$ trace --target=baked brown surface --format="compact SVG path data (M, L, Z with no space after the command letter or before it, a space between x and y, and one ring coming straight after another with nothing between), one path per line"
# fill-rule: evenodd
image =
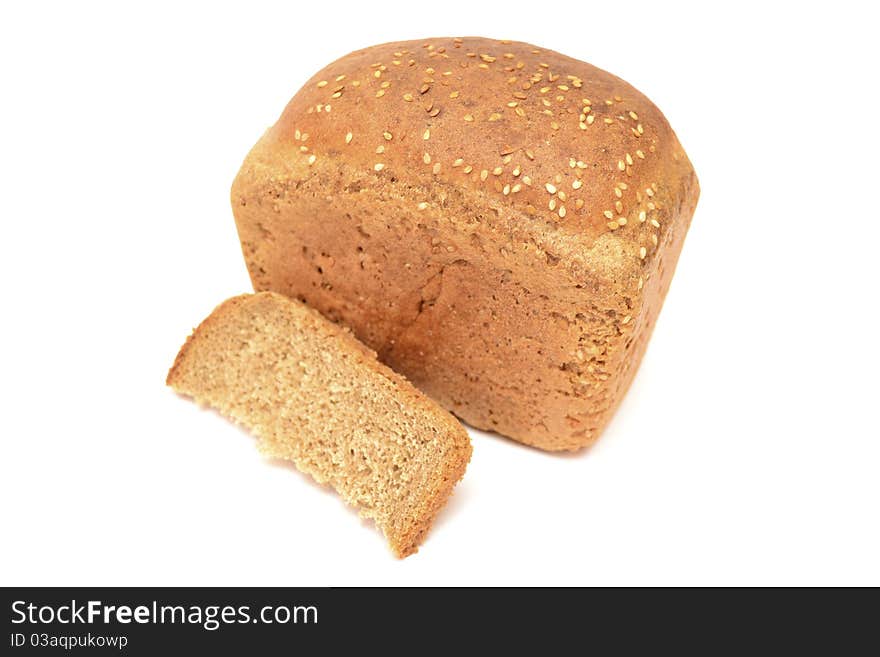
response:
M381 45L355 52L327 66L304 85L247 157L232 187L232 203L244 255L255 289L276 291L302 300L349 327L387 363L468 423L549 450L577 449L595 441L632 381L662 304L700 191L692 166L662 113L644 96L621 79L585 63L532 45L477 38L439 38Z
M302 471L337 490L344 500L375 521L396 554L402 557L414 553L464 472L472 451L466 431L454 418L379 361L349 333L298 302L273 293L237 296L221 304L188 338L169 373L166 383L177 391L215 409L253 431L261 449L270 456L291 460Z

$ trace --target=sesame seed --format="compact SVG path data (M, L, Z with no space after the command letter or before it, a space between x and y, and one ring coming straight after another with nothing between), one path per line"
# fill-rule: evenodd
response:
M656 219L652 219L650 222L652 226L653 226L656 228L660 228L660 224Z
M350 144L353 138L353 136L352 132L348 132L345 137L345 142L346 144Z
M560 206L559 211L558 209L558 214L560 218L564 218L566 215L566 209L564 206Z
M473 171L473 167L470 165L468 165L464 167L463 172L466 174L468 174L472 172Z
M403 99L407 102L412 102L413 100L413 95L410 93L406 93L403 95Z
M626 166L623 160L619 160L617 165L619 170L621 171L625 171L626 167Z
M485 170L485 169L481 171L480 176L481 181L485 181L487 179L489 171Z
M638 116L634 111L630 111L629 114L630 117L634 120L638 120Z
M616 187L615 186L614 192L617 197L620 198L622 197L622 192L620 188Z
M656 246L658 243L658 238L656 234L652 234L651 237L652 244Z
M622 320L622 324L626 324L630 322L631 321L631 317L630 315L626 315Z
M637 129L638 134L640 134L640 135L644 133L644 130L642 124L638 124L636 129Z
M532 151L528 149L527 149L524 151L526 156L531 160L533 160L536 158L535 157Z
M418 205L418 209L421 210L425 210L428 206L429 205L425 202L420 202Z
M639 290L641 290L643 288L644 282L644 280L641 276L638 281L637 288Z
M492 174L496 176L500 175L503 171L503 168L499 166L493 169Z
M424 94L428 91L430 90L430 85L426 83L419 89L420 94Z
M311 165L316 161L316 155L313 154L309 156L308 160L308 164Z
M381 145L377 147L375 152L378 154L380 154L384 153L385 149L384 145Z
M393 137L391 133L387 131L385 131L384 133L383 131L383 136L386 141L391 141Z
M585 130L587 129L587 125L585 122L581 121L579 124L579 126L581 130Z
M642 246L639 251L639 256L641 259L645 259L647 252L647 251L646 247Z
M649 187L650 188L646 188L645 192L649 197L653 197L654 195L654 190Z
M380 98L384 96L385 95L385 91L384 89L380 89L376 92L375 96L378 98Z
M614 217L613 212L609 210L607 210L603 211L603 213L606 218L611 219Z
M464 116L464 120L467 122L472 122L475 120L474 119L473 115L469 114L467 114Z
M502 118L501 114L497 113L493 113L489 116L488 121L496 121L501 119Z
M584 204L585 204L583 199L577 199L575 202L576 209L580 209L583 208Z
M603 119L604 123L609 125L612 124L613 124L613 119L605 117L607 118Z
M516 165L512 172L513 177L517 177L520 175L521 171L519 165Z
M430 137L430 130L428 129L426 129L423 134L423 140L428 140Z
M508 195L510 192L510 185L508 184L504 186L503 191L503 195Z
M616 221L611 221L606 224L611 230L615 230L619 227Z
M622 216L617 218L617 222L619 226L623 226L627 224L627 219Z
M640 222L644 223L646 219L646 213L643 209L641 212L640 210L638 217Z
M531 178L530 177L526 175L527 176L523 176L522 180L525 185L530 186L531 186L532 182Z
M430 164L431 162L431 157L428 153L424 153L423 158L423 162L426 164Z
M432 170L434 174L439 174L441 170L441 164L442 163L439 162L435 163Z
M551 183L547 183L546 182L545 187L548 193L553 194L557 193L557 188L552 184Z
M320 88L327 86L328 82L325 80L323 80L319 82L318 81L317 86Z
M525 111L521 108L523 107L517 107L513 110L518 116L523 117L525 116Z
M548 203L548 207L551 211L555 210L556 206L557 206L557 202L555 198L551 198Z
M558 192L558 196L561 201L565 202L567 198L566 194L563 190L559 190Z
M637 150L636 153L637 157L638 157L641 159L645 159L645 155L642 150Z
M391 85L390 81L384 81L380 84L380 88L387 89Z
M459 91L454 91L450 93L449 96L450 99L454 99L459 97L460 93Z
M454 167L458 167L462 165L464 161L463 160L462 158L459 158L455 160L452 165Z
M330 97L335 99L341 97L342 93L343 92L334 92ZM329 105L328 107L328 112L329 110Z
M379 171L380 171L385 168L383 167L386 166L382 163L376 163L374 166L374 170L378 172Z
M626 163L629 165L633 165L633 160L630 154L628 152L625 156Z
M576 190L581 188L583 183L580 179L575 179L572 183L572 188Z
M615 208L618 213L622 213L623 211L623 206L622 202L618 200L619 201L615 201Z
M594 123L595 117L594 115L590 114L589 116L588 114L586 121L587 125L590 125Z
M512 193L517 193L521 190L522 186L520 183L515 183L511 190Z

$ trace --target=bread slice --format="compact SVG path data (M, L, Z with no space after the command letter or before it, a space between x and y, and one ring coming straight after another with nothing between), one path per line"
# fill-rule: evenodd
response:
M401 558L416 552L434 518L462 476L472 453L468 434L456 420L392 370L377 361L375 354L346 331L297 301L271 292L233 297L217 307L187 339L167 377L167 384L178 392L213 408L252 431L266 455L292 460L300 470L333 487L346 502L360 509L361 515L372 518L385 535L393 551Z

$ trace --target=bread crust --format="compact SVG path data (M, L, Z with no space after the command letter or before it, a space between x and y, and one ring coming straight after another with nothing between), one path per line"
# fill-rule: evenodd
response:
M571 450L590 445L605 427L633 378L661 307L699 195L699 186L693 168L663 114L643 95L621 79L588 64L529 44L474 38L441 38L380 45L351 53L318 72L291 100L279 119L250 152L232 186L232 204L245 258L255 290L270 290L301 299L350 328L387 363L468 423L546 450Z

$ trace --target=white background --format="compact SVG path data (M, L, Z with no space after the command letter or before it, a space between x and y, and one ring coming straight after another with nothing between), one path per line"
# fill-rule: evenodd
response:
M797 3L673 4L646 2L508 4L443 2L223 4L5 3L0 11L0 106L2 454L0 460L0 583L7 585L704 584L880 584L877 271L879 241L877 48L874 24L854 3ZM634 387L597 447L570 457L546 454L473 431L474 456L463 482L416 557L393 559L380 534L341 502L290 467L264 461L248 435L165 389L164 376L187 332L224 298L250 289L227 197L230 184L246 152L312 72L353 49L389 40L474 34L533 42L609 69L645 92L666 113L697 169L703 193L668 300Z

